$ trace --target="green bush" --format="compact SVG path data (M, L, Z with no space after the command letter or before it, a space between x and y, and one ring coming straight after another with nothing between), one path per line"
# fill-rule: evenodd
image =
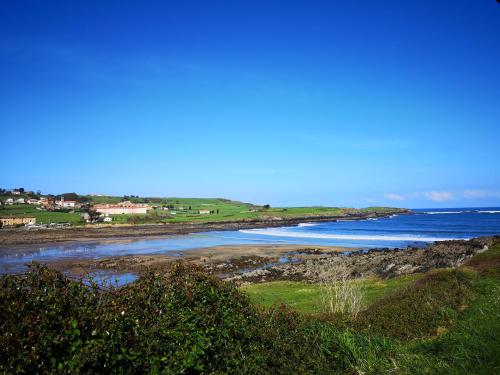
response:
M124 288L100 291L95 284L89 287L79 282L70 281L61 274L43 267L35 266L25 277L13 276L3 276L0 282L1 304L0 312L1 322L0 369L7 372L20 370L30 372L36 372L57 369L71 372L77 370L81 372L106 372L108 368L121 372L147 372L167 369L172 372L193 371L211 372L220 369L240 368L247 365L256 367L256 363L245 361L245 356L255 357L257 353L251 334L256 322L256 313L241 294L231 287L208 277L195 270L188 270L181 266L174 266L168 276L161 276L150 273L134 284Z
M179 263L173 265L167 274L148 273L135 282L123 288L102 290L96 285L69 280L62 273L35 264L25 276L1 276L0 281L0 373L26 372L30 373L51 372L74 373L230 373L323 373L342 372L354 368L378 368L386 364L380 355L377 363L364 363L359 353L370 353L370 348L352 348L353 336L344 332L340 333L328 324L302 317L282 306L262 312L255 307L232 285L206 275L198 268ZM386 350L376 346L374 351ZM352 353L345 359L343 353Z

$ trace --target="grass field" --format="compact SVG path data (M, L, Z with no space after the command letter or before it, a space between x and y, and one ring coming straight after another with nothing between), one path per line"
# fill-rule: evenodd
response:
M250 298L255 303L263 307L270 307L276 304L284 304L302 313L314 314L318 314L322 312L320 300L320 286L317 284L312 284L303 282L287 281L277 281L264 283L247 285L241 288ZM357 281L361 286L363 297L363 305L367 306L375 301L396 290L407 286L422 276L421 274L414 274L385 280L379 279L364 279Z
M274 219L278 218L287 219L299 217L305 217L312 218L316 216L343 216L351 214L363 214L375 212L388 212L395 209L380 207L373 207L362 209L331 207L270 207L219 198L154 198L107 196L89 196L80 196L82 201L87 201L93 204L117 204L126 199L134 203L149 204L152 208L147 214L123 215L112 215L112 224L143 224L197 222L212 222ZM80 215L55 212L47 212L36 210L35 206L21 205L0 206L0 216L35 216L38 223L60 222L81 223ZM203 210L209 210L210 214L199 214Z
M82 224L83 222L80 213L54 212L45 211L36 209L36 206L24 204L19 205L5 206L0 206L0 216L30 217L35 217L37 224L59 223L63 223Z
M377 212L384 212L394 209L382 207L372 207L364 209L359 209L331 207L265 207L242 202L218 198L173 198L126 198L134 203L146 203L156 208L148 211L146 215L112 215L113 223L117 224L122 223L166 223L230 221L281 218L286 219L297 217L332 216L342 216L350 214ZM110 196L86 196L91 202L101 204L105 203L114 204L121 202L124 197ZM209 210L211 214L200 214L199 210ZM163 207L169 207L169 210L164 210Z

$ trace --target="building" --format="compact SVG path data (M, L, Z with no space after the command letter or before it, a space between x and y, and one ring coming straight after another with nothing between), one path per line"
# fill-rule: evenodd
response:
M7 198L4 203L6 205L13 205L14 202L12 198Z
M36 223L36 218L32 217L0 217L0 222L2 227L7 226L28 225L32 225Z
M25 202L24 198L20 198L18 199L17 199L13 202L16 204L24 204Z
M21 192L19 190L15 189L11 191L11 194L14 195L21 195Z
M81 204L79 202L72 200L65 200L64 197L61 197L61 199L55 202L56 205L65 208L76 208L81 207Z
M41 201L40 200L31 198L32 199L29 199L25 202L28 204L32 204L37 205L41 204Z
M121 202L123 203L112 205L114 204L104 204L94 205L93 208L98 212L102 214L110 215L123 214L146 214L151 207L147 205L139 204L135 204L128 202Z
M210 214L210 210L199 210L199 212L198 210L199 214Z
M43 197L39 199L40 205L41 205L45 207L54 206L55 204L55 199L52 197Z

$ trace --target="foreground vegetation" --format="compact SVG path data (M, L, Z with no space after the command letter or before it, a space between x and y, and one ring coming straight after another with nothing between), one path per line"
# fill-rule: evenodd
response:
M0 280L0 372L110 372L122 373L145 372L184 373L352 373L491 374L500 371L500 267L500 246L497 246L471 260L466 268L433 271L428 274L374 282L363 281L365 301L362 310L355 318L317 313L314 304L297 304L306 314L302 314L285 305L271 305L271 292L259 301L258 294L265 296L266 287L245 288L255 302L265 301L263 308L256 307L246 295L230 284L212 278L195 268L176 263L168 274L146 274L138 281L121 289L100 290L97 286L71 281L58 272L36 266L25 276L3 276ZM285 303L308 285L276 283L269 286L280 292ZM288 298L284 291L291 289Z

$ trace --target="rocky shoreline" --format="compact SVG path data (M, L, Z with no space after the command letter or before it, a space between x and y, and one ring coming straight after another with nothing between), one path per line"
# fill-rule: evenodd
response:
M0 250L8 246L25 245L32 245L55 242L72 241L83 241L104 239L169 235L181 235L199 232L250 229L294 225L304 222L323 222L341 220L361 220L371 218L385 217L395 214L408 214L412 212L404 209L394 209L394 211L380 213L374 212L367 214L353 214L342 216L309 216L289 218L272 218L257 220L249 220L214 222L192 223L155 224L145 225L126 225L90 226L48 229L4 228L0 230Z
M469 240L461 240L443 241L432 244L424 248L390 249L379 249L351 251L342 253L336 252L324 253L318 250L314 252L315 257L300 262L279 264L263 269L259 269L223 278L241 284L283 280L302 281L314 283L324 281L327 275L330 280L332 275L332 270L346 269L349 278L363 278L370 277L389 278L416 273L424 273L432 269L460 267L476 254L483 252L500 242L500 236L482 237Z

